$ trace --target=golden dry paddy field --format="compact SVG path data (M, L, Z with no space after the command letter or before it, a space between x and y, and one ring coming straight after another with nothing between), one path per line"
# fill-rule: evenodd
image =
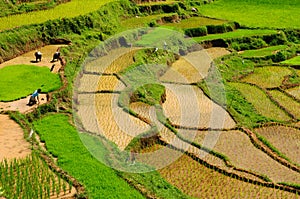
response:
M206 167L194 160L190 157L177 151L167 148L165 152L169 157L181 156L171 164L157 171L168 181L168 182L177 187L185 193L193 197L200 198L299 198L296 194L280 190L256 185L241 181L237 179L226 176L218 172ZM146 149L146 152L156 151L162 147L161 145L155 145L150 148ZM157 159L157 161L163 161L163 159Z
M166 102L162 105L166 115L173 123L179 125L188 127L209 128L207 127L220 129L224 128L229 129L235 127L235 122L227 112L223 108L216 104L207 97L204 94L199 88L192 86L187 85L169 84L163 84L167 87L166 94Z
M282 126L272 126L268 127L263 127L255 129L256 132L260 135L267 139L272 145L282 153L285 155L293 162L300 164L300 130L294 128Z
M183 57L180 57L178 61L177 59L172 65L168 71L162 76L160 78L161 81L171 82L184 83L191 83L200 82L203 78L197 69L189 62Z
M286 90L286 92L300 100L300 86L296 86L298 87L291 88Z
M119 107L117 103L118 95L112 94L96 94L95 99L95 104L97 119L97 123L99 128L98 132L113 142L122 150L124 150L126 146L130 143L133 138L142 133L148 130L150 130L150 126L138 119L134 117L123 111L123 109Z
M215 145L212 149L217 152L219 152L227 156L233 165L237 167L237 168L241 168L246 170L255 172L255 173L268 176L273 182L283 182L296 183L296 184L300 182L300 174L282 165L254 146L249 138L245 133L238 131L227 131L222 133L216 132L201 132L196 136L195 141L198 143L202 143L205 137L210 133L219 135L217 141Z
M119 81L117 77L113 75L102 75L84 74L80 79L79 84L78 91L83 92L87 92L106 91L118 91L123 90L124 86L125 87L123 83L120 81Z
M135 49L127 48L119 48L117 49L111 50L108 54L97 59L88 61L86 65L85 66L85 71L102 73L106 73L111 74L119 72L134 62L133 57L136 51Z

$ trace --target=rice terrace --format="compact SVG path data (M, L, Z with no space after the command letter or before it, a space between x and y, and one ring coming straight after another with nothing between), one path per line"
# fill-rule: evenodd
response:
M300 198L300 4L300 0L99 0L0 0L0 199L33 199L141 198Z

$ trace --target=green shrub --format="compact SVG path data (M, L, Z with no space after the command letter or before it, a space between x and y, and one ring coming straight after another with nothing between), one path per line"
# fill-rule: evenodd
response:
M189 28L184 30L185 34L188 36L193 37L204 36L208 34L207 27L205 26L200 26L202 27L194 28Z

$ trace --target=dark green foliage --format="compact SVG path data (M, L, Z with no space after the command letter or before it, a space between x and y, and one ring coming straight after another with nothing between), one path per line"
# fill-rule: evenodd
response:
M184 30L185 34L188 36L193 37L204 36L208 34L207 27L205 26L200 26L202 27L194 28L189 28Z

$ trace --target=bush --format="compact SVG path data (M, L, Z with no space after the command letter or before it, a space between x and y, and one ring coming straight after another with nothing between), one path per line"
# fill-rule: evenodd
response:
M206 26L200 26L202 27L193 28L189 28L184 30L184 33L188 36L193 37L204 36L208 34L208 32Z

